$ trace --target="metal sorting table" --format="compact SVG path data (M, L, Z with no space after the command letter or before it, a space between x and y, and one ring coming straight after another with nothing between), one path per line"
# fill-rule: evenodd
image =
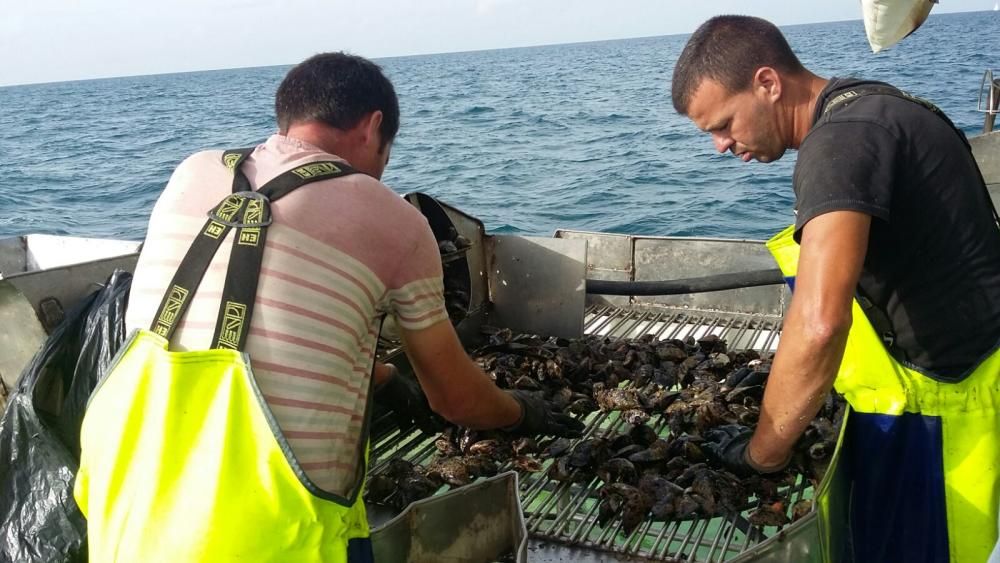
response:
M528 558L532 561L593 561L604 560L641 561L645 560L714 562L735 559L783 528L752 526L745 516L759 504L751 498L741 512L717 517L668 522L645 521L628 536L621 535L621 518L614 518L605 529L597 524L600 482L597 477L585 483L551 481L544 471L534 473L520 472L520 499L530 540ZM652 333L658 340L715 334L726 340L729 350L755 349L759 352L774 351L780 337L781 321L773 316L680 309L639 310L605 306L590 306L585 315L585 334L633 338ZM433 461L437 451L433 443L435 438L416 429L399 429L388 415L374 421L371 439L371 476L382 471L391 459L401 458L424 467ZM584 438L612 436L629 428L616 412L598 412L587 415ZM800 499L812 497L812 486L800 476L796 485L780 490L789 510ZM665 417L654 415L649 424L662 436L668 436ZM546 459L545 470L552 461Z

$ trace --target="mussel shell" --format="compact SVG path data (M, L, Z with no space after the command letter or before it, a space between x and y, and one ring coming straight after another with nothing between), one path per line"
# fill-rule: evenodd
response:
M675 342L670 342L666 343L661 343L656 349L656 355L662 361L679 363L684 361L688 355L684 350L684 345L677 346Z
M626 459L620 458L612 458L603 464L596 472L597 476L607 484L619 482L623 483L632 484L636 483L638 476L635 466L631 462Z
M515 389L532 390L539 390L543 388L538 381L531 377L526 375L521 375L514 381L513 386Z
M399 480L415 472L415 469L413 464L405 460L397 458L390 461L385 471L385 474L394 479Z
M564 438L557 438L546 444L539 457L543 459L550 458L557 458L563 456L569 452L572 446L572 442L568 439Z
M647 447L655 442L658 438L657 432L651 427L644 425L637 425L629 431L629 435L633 443Z
M789 519L784 508L784 504L780 502L764 504L749 514L747 518L751 524L759 526L781 526L789 523Z
M583 399L578 399L569 404L566 408L568 412L582 416L585 416L598 410L599 408L596 402L589 398L581 398Z
M613 452L633 444L634 442L632 438L629 434L622 433L610 438L608 444L609 449Z
M533 457L525 455L519 455L513 459L513 466L519 470L529 472L537 472L543 469L542 463Z
M643 425L650 420L650 415L641 409L630 409L621 412L622 419L632 426Z
M669 444L662 440L658 439L645 450L633 454L628 457L629 461L636 463L645 463L661 461L669 458Z
M385 474L373 475L368 481L367 486L367 498L372 502L378 503L383 502L397 490L397 481Z
M610 456L607 440L600 438L592 438L578 442L569 455L569 465L576 468L589 467L594 468L604 463Z
M430 465L427 470L427 477L456 487L467 485L472 481L473 477L469 470L468 458L458 457L451 457L438 460Z
M512 449L516 455L524 455L537 453L541 450L538 443L533 437L521 437L513 442Z

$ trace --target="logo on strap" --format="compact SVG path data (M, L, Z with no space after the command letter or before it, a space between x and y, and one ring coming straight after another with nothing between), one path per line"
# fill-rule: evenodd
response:
M246 311L246 305L228 300L225 304L224 313L222 321L223 326L219 336L219 346L235 350L238 349L241 336L244 326Z
M333 163L327 162L320 162L301 166L292 170L291 172L303 179L309 179L321 176L325 176L338 173L342 170Z
M842 93L830 100L825 106L824 113L828 112L836 106L841 103L849 100L860 95L855 91L851 90Z
M166 303L158 319L154 328L154 332L166 338L169 334L171 328L176 319L178 312L189 295L189 290L175 284L170 290Z
M243 223L248 224L262 224L264 212L264 201L259 199L250 199L247 203L247 207L244 212L243 219ZM243 228L239 232L238 244L246 246L258 246L260 237L260 228L255 227L253 228Z
M204 231L204 234L214 239L218 239L222 235L225 230L225 226L215 221L211 221L206 227Z
M230 170L235 170L237 163L241 160L242 155L238 153L228 153L223 156L223 162L226 167Z
M242 203L242 198L237 195L231 195L224 200L219 206L218 210L216 211L216 215L220 218L226 221L232 221L236 214L239 210Z
M222 221L231 222L239 210L242 203L242 198L234 194L226 198L217 208L214 212L214 216ZM225 231L225 225L216 220L210 220L204 229L203 234L214 239L218 239Z

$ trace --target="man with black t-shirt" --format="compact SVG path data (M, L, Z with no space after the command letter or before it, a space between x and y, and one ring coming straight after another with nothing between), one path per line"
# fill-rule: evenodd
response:
M996 541L1000 474L1000 352L1000 230L984 183L963 134L934 106L885 84L851 79L822 79L803 67L776 26L758 18L724 15L707 21L690 38L675 67L671 93L675 108L712 136L718 152L731 152L745 162L778 160L788 148L799 150L793 181L797 207L795 224L767 243L794 290L755 431L731 426L707 434L706 448L712 457L737 473L781 471L789 462L790 452L834 384L853 407L838 463L850 480L850 538L839 538L859 561L985 561Z

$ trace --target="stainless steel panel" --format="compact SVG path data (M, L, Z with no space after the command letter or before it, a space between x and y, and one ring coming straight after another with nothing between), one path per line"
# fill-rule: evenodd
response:
M767 269L776 267L773 260L763 243L756 241L709 240L700 239L636 238L634 251L635 281L669 280L736 272ZM786 289L781 285L672 296L634 297L633 302L637 304L649 304L692 309L761 314L777 316L782 315Z
M19 236L4 239L0 239L0 278L23 272L27 269L27 244L25 238Z
M46 333L39 316L39 305L42 300L50 297L56 299L65 311L103 284L115 269L133 271L139 254L135 253L127 255L41 270L11 272L0 284L0 376L7 387L11 387L24 367L44 341ZM20 238L6 240L0 246L0 250L17 254ZM54 260L66 261L80 255L58 256L58 252L48 257L43 257L43 262ZM54 244L70 240L63 237L46 237ZM29 267L32 262L22 256L22 266ZM16 266L16 257L4 263Z
M825 563L820 542L820 523L815 512L803 518L797 522L783 529L781 533L752 548L731 560L734 563ZM845 563L841 559L829 559L838 563Z
M585 305L585 272L587 256L587 245L586 241L536 237L506 236L489 237L492 249L492 261L489 272L491 299L494 305L486 320L491 324L509 328L515 331L571 338L582 336Z
M565 230L558 230L554 236L569 240L586 240L588 244L587 278L626 281L650 281L671 280L745 271L771 269L776 266L762 241L693 238L687 237L655 237L633 236ZM646 297L588 296L587 306L600 305L643 307L669 307L771 316L778 317L782 315L791 295L783 286L770 286L674 296Z
M631 303L631 298L627 296L601 295L587 294L586 299L586 304L588 307L598 305L605 306L628 307ZM623 281L632 281L632 273L620 271L612 270L593 269L588 271L588 279L600 280Z
M988 190L994 207L1000 209L1000 183L993 184L988 184Z
M1000 131L993 131L993 132L972 137L969 140L971 146L977 163L985 179L987 184L1000 184Z
M455 562L472 563L487 563L497 561L501 556L513 555L515 560L522 563L527 561L527 536L523 516L518 500L518 480L516 472L508 472L412 504L401 514L384 525L372 530L371 536L375 561L390 563L402 562L421 563Z
M632 242L633 236L629 235L590 232L567 230L557 230L553 237L571 240L584 240L588 242L588 272L596 269L601 270L609 270L623 272L629 272L633 271L632 254ZM606 279L618 279L616 278L602 278Z
M138 253L67 266L28 272L8 277L8 280L22 292L37 313L39 309L39 302L48 297L54 297L59 301L64 310L68 310L80 299L92 292L105 282L112 272L117 269L133 272L138 258Z
M45 270L129 255L138 252L140 243L135 241L61 236L38 234L26 235L26 271Z
M553 237L571 240L585 240L588 246L587 257L587 278L601 280L632 281L634 270L632 260L633 237L629 235L609 234L567 230L557 230ZM586 306L599 305L610 305L622 307L626 306L631 302L628 296L611 296L587 295Z
M6 403L6 389L12 389L24 368L47 338L46 334L30 302L9 280L2 280L0 284L0 383L0 408Z

